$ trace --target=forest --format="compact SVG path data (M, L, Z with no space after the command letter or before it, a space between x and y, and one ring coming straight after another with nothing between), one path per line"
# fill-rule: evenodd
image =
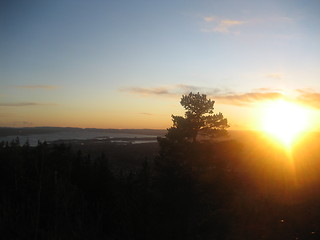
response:
M117 159L110 159L109 151L112 147L100 152L85 150L66 143L51 144L41 142L35 147L17 140L0 143L0 230L2 239L121 239L181 239L246 240L267 239L273 240L294 239L319 239L320 226L319 157L318 145L314 141L318 136L311 138L293 152L290 158L284 150L257 134L247 135L240 139L218 138L227 135L228 121L220 114L213 114L213 101L206 99L206 95L190 94L182 97L181 104L186 110L185 116L172 116L173 126L169 128L165 137L159 137L154 155L142 156L133 151L128 153L126 146L119 147L117 151L123 151L122 160L135 163L135 167L124 167L117 163ZM145 149L152 145L145 144Z

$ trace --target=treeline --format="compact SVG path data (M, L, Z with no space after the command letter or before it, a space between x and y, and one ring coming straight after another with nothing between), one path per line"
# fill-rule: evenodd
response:
M165 139L159 141L161 149L157 157L153 159L146 159L138 170L114 170L104 154L91 156L75 150L69 145L64 144L54 145L39 142L38 146L32 148L27 144L21 145L18 139L9 143L0 143L0 225L1 239L129 239L181 239L185 240L192 239L274 239L319 239L320 224L319 196L315 195L304 201L293 202L278 201L271 195L261 194L258 175L252 174L255 170L245 165L241 145L235 141L173 144Z

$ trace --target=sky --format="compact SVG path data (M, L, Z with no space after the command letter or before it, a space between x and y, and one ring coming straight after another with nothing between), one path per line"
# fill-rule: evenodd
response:
M184 111L179 102L182 95L191 92L200 92L215 100L215 113L221 112L227 118L232 129L256 129L265 102L280 98L305 106L312 114L314 129L320 130L320 0L247 0L180 0L176 1L130 0L55 0L27 1L5 0L0 2L0 126L17 127L52 126L94 128L150 128L163 129L171 126L171 114L183 115Z

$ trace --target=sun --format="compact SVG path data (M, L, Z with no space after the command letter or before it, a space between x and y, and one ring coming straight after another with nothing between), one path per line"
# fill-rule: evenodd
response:
M262 125L262 130L267 133L279 140L288 147L291 146L292 142L303 132L309 128L309 117L308 110L302 106L283 100L278 100L269 103L263 110Z

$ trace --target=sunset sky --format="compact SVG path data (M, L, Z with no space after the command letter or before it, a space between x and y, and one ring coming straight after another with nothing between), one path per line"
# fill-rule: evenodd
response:
M253 0L249 1L231 0L185 0L177 1L87 0L53 0L26 1L4 0L0 5L0 126L13 127L52 126L99 128L166 128L171 126L171 114L182 115L183 110L179 103L181 95L192 91L206 94L215 101L215 111L223 113L228 119L232 129L257 129L264 106L268 101L282 98L305 106L311 114L314 129L320 130L320 0Z

